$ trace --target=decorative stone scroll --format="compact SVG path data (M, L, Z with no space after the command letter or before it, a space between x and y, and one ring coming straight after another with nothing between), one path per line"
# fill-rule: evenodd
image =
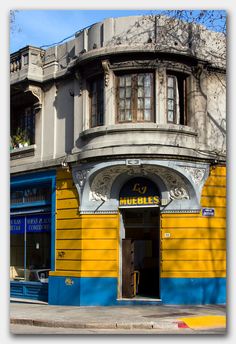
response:
M190 174L192 180L195 184L199 184L203 179L205 175L206 169L190 167L185 167L185 171L189 174Z
M104 83L106 87L109 85L110 75L110 65L108 60L104 60L103 62L102 60L102 65L104 72Z
M25 88L25 92L30 92L37 98L39 103L42 104L42 91L40 87L32 85L28 85L26 89Z
M112 168L105 169L107 170L101 172L96 175L92 183L90 193L90 200L93 201L100 201L98 200L107 201L110 197L110 191L113 183L115 179L119 174L124 172L125 167L112 167Z
M143 165L141 166L128 166L112 167L108 168L104 171L102 171L96 175L91 185L90 194L90 201L97 201L101 200L106 201L110 198L111 188L114 181L119 174L124 173L131 176L136 175L148 176L149 173L159 176L163 181L169 193L170 199L174 199L178 200L183 199L189 199L189 194L187 190L184 182L179 175L171 171L164 167Z

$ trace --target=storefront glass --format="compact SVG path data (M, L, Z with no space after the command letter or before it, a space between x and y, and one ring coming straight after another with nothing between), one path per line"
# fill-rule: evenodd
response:
M50 268L51 246L51 218L50 193L50 184L42 186L12 189L11 194L11 211L10 246L10 279L16 281L24 281L47 282Z

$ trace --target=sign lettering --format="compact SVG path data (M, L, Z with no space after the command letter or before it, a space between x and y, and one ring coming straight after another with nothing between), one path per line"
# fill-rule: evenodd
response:
M213 208L203 208L202 211L202 216L209 217L211 217L215 215L215 209Z
M131 206L146 205L159 205L160 203L160 201L159 196L150 196L148 197L120 197L120 206L126 206L133 205Z
M39 214L35 215L31 214L33 215L19 216L12 216L10 222L10 230L12 234L23 234L25 230L25 225L26 227L26 232L49 232L51 229L51 214Z

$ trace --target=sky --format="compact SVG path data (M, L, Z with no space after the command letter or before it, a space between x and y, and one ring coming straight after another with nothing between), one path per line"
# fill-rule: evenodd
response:
M12 53L28 45L45 48L51 44L58 43L67 38L72 39L75 33L79 30L110 17L116 17L138 15L156 14L160 13L160 10L105 10L101 9L95 10L76 10L64 9L58 10L46 9L42 10L22 9L20 10L14 11L14 23L12 26L10 34L10 52ZM193 13L200 13L196 9Z

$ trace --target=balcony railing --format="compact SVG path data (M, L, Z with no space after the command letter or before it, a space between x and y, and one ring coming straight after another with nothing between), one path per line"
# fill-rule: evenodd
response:
M23 76L23 75L31 73L31 71L37 75L41 75L42 73L43 58L44 54L44 50L34 47L28 46L24 48L12 54L11 53L10 62L10 73L11 79L17 78Z

